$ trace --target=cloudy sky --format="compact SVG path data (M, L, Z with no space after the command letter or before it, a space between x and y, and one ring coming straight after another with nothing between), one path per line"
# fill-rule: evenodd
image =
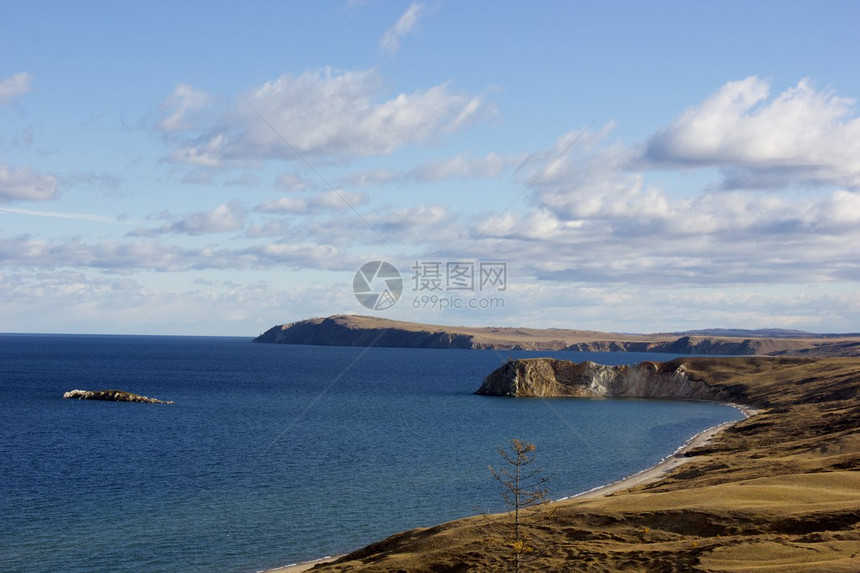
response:
M451 1L223 2L36 1L3 3L0 28L0 331L108 333L256 335L274 324L338 313L358 313L440 324L515 325L654 333L706 327L783 327L825 332L860 332L860 76L857 72L859 4L852 2L455 2ZM362 308L353 292L355 271L373 259L391 262L403 276L402 298L387 310ZM464 262L478 273L470 291L446 282L418 281ZM505 290L480 288L480 263L506 264ZM501 308L441 309L430 300L485 301L491 295Z

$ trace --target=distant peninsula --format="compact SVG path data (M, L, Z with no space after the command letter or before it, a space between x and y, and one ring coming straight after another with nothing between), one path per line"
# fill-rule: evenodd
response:
M607 333L587 330L448 326L414 323L360 315L336 315L324 318L315 318L274 326L256 338L253 342L334 346L520 350L544 350L646 352L678 354L832 357L860 357L860 334L816 334L793 330L770 329L758 330L730 329L711 329L674 333L638 334Z

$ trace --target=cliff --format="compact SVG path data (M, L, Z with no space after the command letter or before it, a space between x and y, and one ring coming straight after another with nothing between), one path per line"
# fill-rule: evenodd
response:
M724 400L732 398L726 389L710 385L689 375L683 360L659 363L645 362L630 366L608 366L586 361L581 363L545 358L511 361L492 372L484 380L476 394L483 395L521 397L611 397Z
M500 327L472 327L431 325L352 315L337 315L325 318L316 318L275 326L256 338L254 342L338 346L372 346L395 347L516 350L548 350L650 352L699 355L759 355L782 356L794 355L818 357L839 356L860 356L860 335L801 335L768 337L753 331L743 331L744 337L664 334L620 334L568 329L543 329Z

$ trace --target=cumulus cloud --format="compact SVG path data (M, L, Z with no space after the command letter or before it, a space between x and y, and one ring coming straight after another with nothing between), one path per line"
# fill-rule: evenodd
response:
M339 72L328 69L303 73L297 76L288 74L268 82L241 97L233 109L225 110L213 121L199 120L171 138L170 161L214 168L233 162L277 159L296 160L293 149L306 156L345 160L374 155L388 154L406 145L429 143L446 134L462 129L480 117L486 106L481 98L455 93L445 84L394 96L385 94L383 79L375 69Z
M380 41L380 47L390 53L396 53L399 49L401 39L410 33L414 28L425 9L423 5L417 2L413 2L405 12L401 16L395 24L384 33Z
M31 84L34 76L22 72L9 77L0 79L0 104L4 104L9 102L17 96L28 92L32 89Z
M0 163L0 202L17 201L41 201L57 198L58 192L57 178L51 175L44 175L27 167L15 169L3 163Z
M830 283L860 279L860 264L852 247L860 242L860 190L855 186L860 169L860 135L851 100L815 91L807 80L772 98L767 83L754 77L727 84L638 146L608 141L612 123L577 140L579 130L571 130L547 149L533 153L522 161L516 172L527 193L520 204L500 215L492 211L471 223L465 242L473 251L507 257L540 280L563 283L677 285L741 285Z
M749 77L743 80L727 83L705 101L688 109L674 122L651 137L644 146L643 159L659 167L716 167L726 170L723 188L785 188L800 185L839 185L860 189L860 123L853 100L837 96L833 93L817 91L809 80L802 80L795 86L770 99L770 83L757 77Z
M137 229L129 233L130 236L153 236L157 234L186 234L194 236L235 231L243 229L246 219L246 213L244 207L236 202L223 204L212 210L194 213L177 220L167 223L156 229Z

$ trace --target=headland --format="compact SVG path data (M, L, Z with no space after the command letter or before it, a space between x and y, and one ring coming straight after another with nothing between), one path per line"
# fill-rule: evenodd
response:
M315 318L274 326L256 338L254 342L338 346L364 346L429 348L520 350L544 350L645 352L700 355L760 355L777 356L842 357L860 356L860 334L818 334L770 329L762 330L738 330L712 329L679 333L636 334L608 333L587 330L449 326L406 322L359 315L336 315L324 318Z

